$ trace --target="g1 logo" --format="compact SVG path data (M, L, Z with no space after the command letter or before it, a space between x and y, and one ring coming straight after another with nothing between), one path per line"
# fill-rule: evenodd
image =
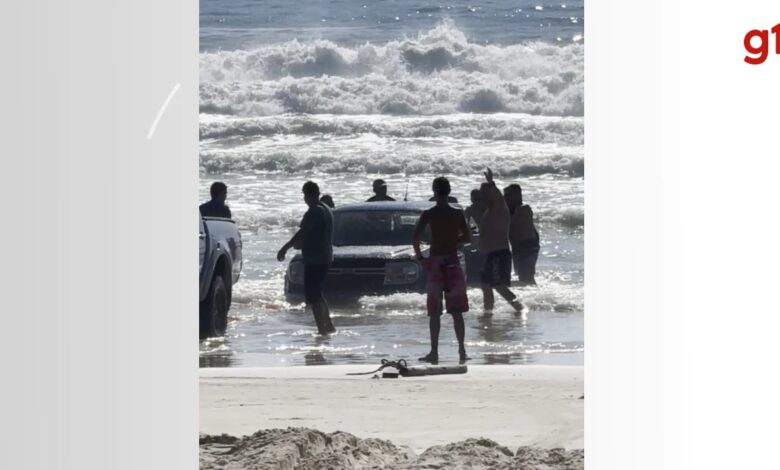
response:
M764 63L768 57L770 49L770 31L774 35L775 41L775 54L780 54L780 24L778 24L770 30L752 30L747 33L744 38L744 46L748 54L744 59L745 62L752 65L759 65ZM759 44L756 46L756 41Z

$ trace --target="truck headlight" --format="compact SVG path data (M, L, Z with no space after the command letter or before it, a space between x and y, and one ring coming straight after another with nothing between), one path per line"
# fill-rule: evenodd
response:
M385 265L385 273L384 284L389 285L410 284L416 282L420 275L420 268L418 264L414 262L390 262Z
M289 282L295 284L302 284L304 279L304 264L299 261L291 261L288 267L287 273L287 277Z

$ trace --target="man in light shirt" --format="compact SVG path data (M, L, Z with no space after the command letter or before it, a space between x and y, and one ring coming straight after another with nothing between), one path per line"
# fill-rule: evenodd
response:
M522 313L524 308L522 304L510 289L512 260L509 242L509 234L510 216L509 209L501 192L494 183L492 171L488 168L485 174L486 182L481 185L480 190L486 209L479 222L479 249L485 256L481 277L485 315L491 315L495 304L493 289L497 292L514 308L517 313Z

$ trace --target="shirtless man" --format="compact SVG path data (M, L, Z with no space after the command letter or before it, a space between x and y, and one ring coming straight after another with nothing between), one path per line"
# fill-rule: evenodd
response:
M466 289L465 276L458 257L458 244L470 241L470 233L462 210L449 206L448 199L451 188L446 177L439 177L433 180L433 191L436 196L436 205L422 213L413 234L413 244L417 259L421 261L427 273L427 306L431 344L431 350L429 354L421 358L420 361L436 364L438 360L438 343L440 328L440 318L443 313L442 295L445 301L447 312L452 315L456 335L459 346L460 363L464 363L468 359L464 346L465 328L463 313L469 310ZM431 229L430 254L428 258L423 258L420 247L421 237L427 226Z
M492 172L489 167L485 173L486 182L481 185L480 189L486 209L479 223L480 239L479 244L480 251L486 255L481 275L485 314L491 316L495 301L493 293L494 289L513 307L518 314L522 314L524 308L515 294L510 291L509 287L510 283L512 259L510 250L509 237L510 214L509 209L501 192L495 185Z

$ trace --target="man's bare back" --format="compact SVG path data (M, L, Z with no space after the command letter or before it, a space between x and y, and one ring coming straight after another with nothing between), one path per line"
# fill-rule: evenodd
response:
M437 204L437 205L423 212L420 218L420 225L423 229L427 224L431 229L431 236L430 253L434 256L444 256L457 254L458 245L469 233L463 211L448 205Z

